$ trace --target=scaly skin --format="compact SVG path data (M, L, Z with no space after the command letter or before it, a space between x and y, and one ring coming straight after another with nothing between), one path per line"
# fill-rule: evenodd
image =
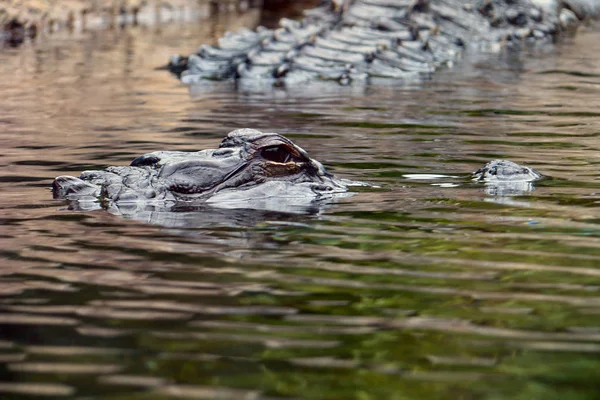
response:
M160 151L146 154L136 158L129 166L109 167L101 171L85 171L79 177L65 176L57 177L53 184L54 198L97 204L99 200L107 207L117 204L155 205L162 209L167 209L179 203L238 203L241 207L258 198L269 199L301 198L308 202L346 192L352 182L336 178L327 172L321 163L309 157L305 151L288 139L276 133L264 133L251 129L239 129L229 133L218 148L193 152ZM101 208L97 205L90 208Z
M600 9L600 0L475 0L471 2L463 0L329 0L321 7L306 11L303 21L281 20L279 29L273 30L259 27L256 31L244 30L227 34L219 40L219 46L202 46L198 53L187 58L173 57L169 67L188 85L204 79L218 80L235 79L257 85L290 85L319 79L334 80L344 84L373 77L409 79L432 73L439 66L453 62L466 45L474 44L536 40L552 37L568 27L579 23L582 19L594 17Z

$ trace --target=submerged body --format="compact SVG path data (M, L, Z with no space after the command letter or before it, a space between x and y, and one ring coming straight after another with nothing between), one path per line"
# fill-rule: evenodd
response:
M304 211L318 201L347 195L349 187L363 184L338 178L327 172L321 163L309 157L305 151L288 139L276 133L265 133L252 129L239 129L229 133L218 148L194 152L160 151L142 155L133 160L130 165L109 167L104 170L85 171L79 177L59 176L53 181L53 194L56 199L69 200L76 204L72 208L82 210L106 208L119 214L138 213L142 211L171 210L176 211L186 207L207 204L223 208L243 208L293 212ZM542 176L529 168L504 160L494 160L473 174L474 179L490 185L529 185Z

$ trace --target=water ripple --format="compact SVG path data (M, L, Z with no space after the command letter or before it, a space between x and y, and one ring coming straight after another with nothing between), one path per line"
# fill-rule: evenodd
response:
M71 395L75 392L73 388L67 385L62 384L42 383L34 383L30 382L26 383L14 383L0 382L0 393L18 394L22 395L37 396L67 396Z
M600 373L600 238L598 158L600 65L598 33L586 28L565 43L490 55L469 52L459 66L445 68L426 82L375 82L350 88L314 82L305 88L273 88L263 92L212 81L189 90L156 66L164 64L170 54L188 53L241 22L220 15L211 23L108 31L71 40L42 41L0 55L1 122L0 201L0 339L0 398L59 397L102 400L147 398L306 399L404 398L447 400L459 398L596 398ZM105 211L77 212L51 199L50 185L55 176L128 163L140 154L160 150L189 151L215 147L230 129L249 127L286 134L338 176L374 184L354 189L355 195L305 215L239 210L188 209L180 213L142 213L136 220ZM519 192L502 192L472 181L469 174L494 158L506 158L539 170L546 178Z

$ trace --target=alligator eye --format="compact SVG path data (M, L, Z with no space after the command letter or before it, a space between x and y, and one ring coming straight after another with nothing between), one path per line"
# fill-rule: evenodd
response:
M263 158L269 161L280 163L285 163L289 162L292 156L286 147L281 145L279 146L269 147L262 150L261 154Z

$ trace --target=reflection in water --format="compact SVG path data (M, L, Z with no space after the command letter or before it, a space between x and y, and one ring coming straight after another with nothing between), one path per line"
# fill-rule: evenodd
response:
M272 207L259 207L264 204L255 204L249 199L247 206L259 205L258 207L248 208L235 207L233 208L208 205L183 205L179 204L165 208L164 205L155 206L144 204L140 206L133 204L112 204L106 211L112 214L122 216L128 219L169 227L204 228L214 226L254 226L259 223L272 220L281 221L292 220L297 217L305 219L319 215L325 209L331 206L330 202L319 202L313 201L306 204L296 204L288 202L283 199L279 199L280 205L279 209ZM102 210L101 204L97 202L91 204L78 201L71 201L66 209L71 211L86 212Z
M426 81L364 85L361 89L334 86L269 91L233 90L229 81L188 89L158 68L171 54L192 52L197 44L212 41L211 33L237 22L223 17L218 23L94 34L0 53L0 131L0 219L0 398L54 397L108 399L188 398L423 399L489 398L596 398L600 367L600 296L597 146L600 73L598 32L587 32L556 46L525 48L519 53L476 55ZM102 210L73 212L51 199L50 185L55 176L127 163L138 154L160 150L191 151L212 146L229 131L240 126L280 132L296 142L338 176L381 186L355 188L356 194L305 214L209 207L179 209L174 213L138 209L128 219ZM488 186L470 181L468 174L494 158L515 159L552 177L529 191L519 189L507 197L487 194Z
M494 196L514 196L523 195L533 190L535 185L531 182L513 181L509 181L507 182L485 182L485 191L487 195Z

